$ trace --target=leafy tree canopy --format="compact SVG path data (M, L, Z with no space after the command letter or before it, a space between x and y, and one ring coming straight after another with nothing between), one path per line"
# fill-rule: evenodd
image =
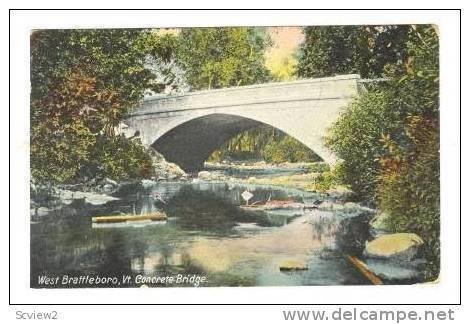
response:
M299 77L323 77L341 74L359 74L364 78L381 77L384 73L384 68L387 64L399 62L403 60L405 47L404 47L409 27L404 25L396 26L313 26L304 28L305 40L301 45L297 73Z
M141 99L146 91L161 91L164 85L155 81L154 73L145 65L149 55L157 56L162 60L169 59L168 44L151 32L146 30L102 29L104 30L46 30L34 31L31 36L31 166L33 178L38 180L62 182L70 180L77 176L77 171L87 166L94 145L98 145L101 141L95 141L98 135L114 136L114 129L131 107Z
M262 28L193 28L183 29L179 36L180 46L177 52L177 58L185 70L187 81L194 90L218 88L233 86L248 85L267 81L270 77L268 69L264 66L264 52L270 43L269 38Z

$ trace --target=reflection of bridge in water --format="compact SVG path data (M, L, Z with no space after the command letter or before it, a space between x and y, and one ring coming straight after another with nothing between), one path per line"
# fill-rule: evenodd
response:
M148 98L128 116L125 122L131 132L139 132L142 141L146 146L151 146L164 155L167 160L177 164L187 171L200 170L211 153L236 134L248 129L265 124L279 129L303 143L330 164L335 162L335 157L324 145L323 138L328 128L338 117L342 110L358 93L359 75L346 75L335 77L284 82L194 92L183 95L159 96Z

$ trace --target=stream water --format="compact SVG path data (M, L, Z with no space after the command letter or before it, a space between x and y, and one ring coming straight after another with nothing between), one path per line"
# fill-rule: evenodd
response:
M144 283L149 286L192 286L195 282L163 283L135 281L137 277L193 275L207 278L200 286L279 286L302 285L355 285L368 283L345 259L338 243L341 222L349 216L334 210L281 209L267 211L239 208L244 202L240 194L247 189L254 195L251 201L290 200L310 204L330 198L298 190L272 186L247 185L240 182L219 182L194 180L187 182L160 182L150 185L126 185L113 195L119 199L100 205L93 205L77 199L67 207L52 213L31 224L31 287L103 287L116 286L116 282L93 286L89 282L44 284L44 277L113 276L120 278L129 274L133 279L129 282L119 281L118 286L137 287ZM103 225L92 224L91 217L99 215L144 214L157 210L163 210L168 217L167 221L142 223ZM293 261L307 265L308 269L299 271L280 271L280 264Z

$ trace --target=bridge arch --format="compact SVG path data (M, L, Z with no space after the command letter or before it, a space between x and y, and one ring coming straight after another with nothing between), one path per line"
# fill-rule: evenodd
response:
M228 140L232 138L237 134L255 127L266 125L274 127L295 138L322 157L321 153L325 151L324 147L306 142L301 138L296 138L292 131L281 124L274 125L265 120L259 120L240 115L221 113L214 113L203 116L199 116L190 120L186 121L171 129L153 142L151 146L165 157L169 161L175 163L187 171L197 171L201 169L204 163L212 153Z
M133 131L138 131L144 145L151 146L164 155L166 159L179 165L187 171L195 171L201 168L204 162L214 150L237 133L264 124L277 128L301 142L317 154L327 163L332 164L336 163L336 157L324 146L324 137L332 123L337 119L341 112L358 94L358 75L345 75L333 77L262 84L257 85L193 92L181 95L150 97L133 110L124 123Z

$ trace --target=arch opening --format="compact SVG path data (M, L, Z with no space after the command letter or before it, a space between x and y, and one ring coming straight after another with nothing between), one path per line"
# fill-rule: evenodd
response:
M216 114L218 113L195 118L183 123L164 134L153 143L152 147L163 155L167 161L172 162L178 165L187 172L197 172L204 168L204 163L211 155L211 154L237 135L246 131L259 127L271 127L278 130L284 134L289 135L282 130L275 126L264 123L260 121L241 116L229 114ZM309 148L313 152L315 152Z

